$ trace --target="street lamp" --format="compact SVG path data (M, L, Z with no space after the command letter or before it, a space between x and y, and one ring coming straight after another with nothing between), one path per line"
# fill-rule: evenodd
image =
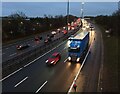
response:
M40 23L37 22L36 24L38 25Z
M82 20L84 17L83 13L84 5L84 1L82 1L82 3L81 14Z
M67 5L67 30L68 32L68 28L69 16L69 0L68 0Z
M22 24L23 24L23 22L19 22Z

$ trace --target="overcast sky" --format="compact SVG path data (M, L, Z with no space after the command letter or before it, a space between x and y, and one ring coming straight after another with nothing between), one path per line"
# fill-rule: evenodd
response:
M67 3L65 2L2 2L2 16L7 16L18 11L25 13L28 17L43 17L46 13L46 15L50 15L54 16L57 15L66 15L66 13ZM118 3L116 2L101 2L103 3L99 2L93 3L94 2L89 2L84 4L84 15L90 16L105 15L110 15L118 9ZM80 16L81 10L81 3L79 2L71 2L70 5L70 14L77 16Z

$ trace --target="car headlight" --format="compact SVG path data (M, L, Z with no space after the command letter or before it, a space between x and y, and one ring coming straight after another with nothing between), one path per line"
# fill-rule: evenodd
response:
M53 64L55 62L53 61L50 63Z
M82 30L86 30L86 28L82 28Z
M46 60L46 64L48 61L49 60Z
M75 61L79 62L80 60L80 58L76 58L78 59Z
M71 59L71 57L68 57L69 62Z

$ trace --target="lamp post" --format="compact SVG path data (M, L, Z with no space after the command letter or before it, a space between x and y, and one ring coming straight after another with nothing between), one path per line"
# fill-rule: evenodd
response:
M84 17L84 11L83 13L84 9L84 0L82 3L81 14L82 20Z
M24 34L25 36L25 29L24 24L21 20L19 27L20 32Z
M68 33L68 29L69 17L69 0L68 0L67 5L67 31Z

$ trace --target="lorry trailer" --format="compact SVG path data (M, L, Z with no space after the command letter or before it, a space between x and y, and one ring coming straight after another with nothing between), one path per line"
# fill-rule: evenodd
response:
M84 31L78 34L74 37L70 37L69 40L68 54L68 61L69 61L72 62L70 61L80 62L80 60L83 54L84 54L88 47L89 43L89 32L88 31Z

